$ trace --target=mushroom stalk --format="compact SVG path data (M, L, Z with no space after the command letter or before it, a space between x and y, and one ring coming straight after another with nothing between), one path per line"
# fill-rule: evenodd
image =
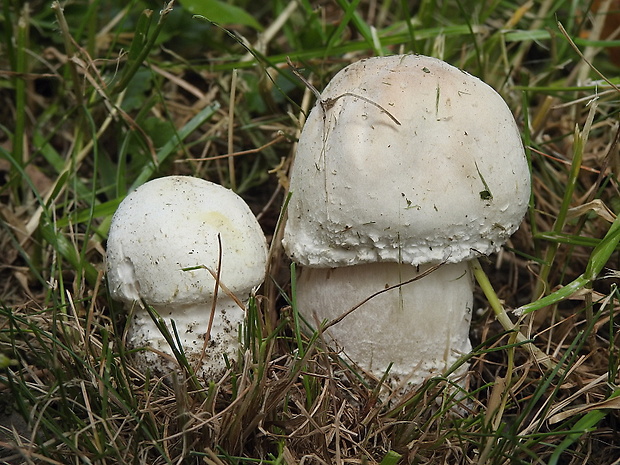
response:
M394 387L420 383L431 374L440 374L446 371L463 355L470 352L469 329L473 304L473 279L467 263L445 264L424 276L423 274L430 266L417 267L404 264L384 262L337 268L304 268L298 280L297 301L299 308L311 313L314 321L334 320L372 294L377 294L325 331L336 350L344 350L343 355L378 380L389 370L389 378Z

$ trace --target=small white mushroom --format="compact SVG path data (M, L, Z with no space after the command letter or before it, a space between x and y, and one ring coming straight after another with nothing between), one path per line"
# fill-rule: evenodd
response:
M416 384L429 376L440 374L471 349L468 335L473 299L473 279L466 260L497 251L518 227L527 208L530 191L530 175L519 132L512 113L497 92L476 77L436 59L423 56L403 55L365 59L346 67L334 77L311 112L302 131L290 180L291 197L283 244L292 259L304 267L299 278L297 300L301 312L312 321L336 318L375 292L391 286L397 287L373 298L327 331L333 342L359 367L380 379L390 365L392 381ZM442 264L437 270L411 284L397 286L436 264Z
M209 379L218 379L225 371L225 356L232 360L236 359L239 348L238 330L246 311L237 302L244 303L254 288L263 282L266 265L266 240L258 222L245 202L233 192L221 186L201 179L184 176L171 176L150 181L129 194L121 203L112 220L107 246L107 278L112 298L124 302L132 313L127 342L132 348L147 347L154 350L137 351L137 364L144 369L151 368L162 375L178 369L172 350L142 304L142 300L160 314L172 334L172 321L176 325L181 345L190 363L194 366L201 360L197 373ZM213 321L206 350L203 354L214 297L220 256L221 256L220 282Z

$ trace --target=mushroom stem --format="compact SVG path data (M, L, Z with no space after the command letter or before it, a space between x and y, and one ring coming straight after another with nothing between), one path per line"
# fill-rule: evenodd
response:
M429 376L442 374L464 354L472 350L468 336L473 304L473 279L468 263L444 264L425 276L425 272L431 265L417 267L405 264L384 262L337 268L303 268L297 284L297 303L303 314L311 321L337 320L350 309L356 306L374 291L373 296L341 320L325 329L328 339L362 370L380 379L391 365L389 378L394 387L420 383ZM415 276L423 276L415 281Z
M128 337L133 347L138 348L144 347L150 349L136 352L135 357L138 364L147 367L168 366L168 370L173 370L177 365L174 354L179 351L183 351L190 365L196 373L217 373L221 374L224 370L222 357L226 356L230 360L235 360L239 349L238 336L238 329L244 320L245 310L232 299L220 296L217 301L211 328L207 331L205 322L209 320L209 315L212 311L210 303L190 304L174 307L167 305L151 305L172 337L172 341L178 350L172 350L165 337L153 337L160 333L160 329L148 310L142 306L136 307L129 326ZM218 358L205 356L205 353L218 353ZM161 359L162 355L169 360L167 364Z

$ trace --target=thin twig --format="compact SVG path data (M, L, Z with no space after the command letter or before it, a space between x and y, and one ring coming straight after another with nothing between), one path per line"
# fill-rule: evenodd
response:
M412 278L408 280L388 287L374 293L357 304L338 317L330 321L324 326L321 329L322 332L335 325L366 303L375 297L389 291L411 283L425 277L436 270L446 262L439 263L441 264L434 265Z
M613 88L620 93L620 89L595 67L584 55L571 38L559 20L557 24L561 32L565 37L568 41L571 46L580 57L593 71Z
M207 346L210 340L211 332L214 319L217 308L218 290L219 292L220 285L222 258L222 247L221 236L218 232L217 238L218 242L218 262L215 279L215 285L211 308L207 330L204 339L203 348L199 360L194 368L196 372L201 365L206 352Z
M266 148L271 146L287 138L283 134L279 134L276 138L260 147L237 152L220 155L209 157L195 158L191 158L180 160L176 160L175 163L180 163L200 161L209 161L227 158L256 153L260 152Z
M320 93L299 71L293 64L289 57L287 57L287 62L295 76L297 77L313 92L322 108L325 113L333 107L338 100L346 96L357 98L376 107L386 114L394 123L400 126L401 124L389 111L379 104L361 95L350 92L345 92L333 98L322 98Z

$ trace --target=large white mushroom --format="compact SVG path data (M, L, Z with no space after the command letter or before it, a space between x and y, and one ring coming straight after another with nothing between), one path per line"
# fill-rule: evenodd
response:
M301 135L290 179L291 196L283 243L292 260L303 266L297 285L297 302L301 313L311 321L334 320L372 294L393 286L392 290L377 295L327 330L328 337L358 366L379 379L390 366L391 383L419 383L429 376L441 374L471 348L468 335L473 303L473 279L467 260L494 252L517 230L527 208L530 191L530 175L518 128L506 103L492 88L474 76L437 59L412 54L364 59L343 69L329 83L307 119ZM439 268L420 279L402 286L397 284L407 282L439 264Z
M122 202L113 217L107 244L107 276L111 297L124 302L132 310L128 338L129 346L135 348L146 347L152 350L137 351L137 365L163 374L179 370L173 352L141 301L151 306L162 318L172 334L176 324L181 346L191 364L197 367L198 374L209 379L218 379L226 369L225 356L232 360L236 359L239 348L238 330L245 316L244 303L254 288L263 282L266 265L266 240L258 222L245 202L233 192L219 185L201 179L184 176L171 176L150 181L129 194ZM216 278L219 272L220 282L208 342L205 346L216 288Z

